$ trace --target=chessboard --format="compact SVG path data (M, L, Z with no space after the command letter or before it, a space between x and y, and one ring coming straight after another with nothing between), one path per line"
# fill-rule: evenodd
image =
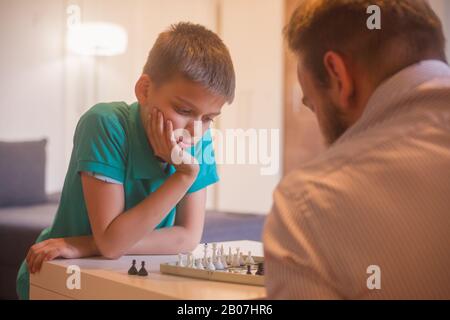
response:
M217 244L212 244L211 248L212 252L208 257L208 249L209 245L205 243L203 258L195 258L192 253L186 255L178 254L178 262L160 263L160 272L165 274L202 279L206 280L226 282L258 286L264 286L264 257L252 256L250 251L245 255L241 252L239 248L234 248L235 252L233 255L231 246L228 249L228 254L226 254L223 245L218 251Z

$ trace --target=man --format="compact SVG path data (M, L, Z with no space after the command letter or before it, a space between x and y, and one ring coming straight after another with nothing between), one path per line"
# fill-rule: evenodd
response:
M267 287L269 299L450 299L450 72L444 52L445 43L441 23L425 0L380 0L375 2L381 10L381 29L369 30L367 9L375 1L363 0L307 0L301 2L286 28L287 39L298 60L298 78L304 94L304 104L314 111L329 148L317 158L284 178L274 193L274 204L264 230Z

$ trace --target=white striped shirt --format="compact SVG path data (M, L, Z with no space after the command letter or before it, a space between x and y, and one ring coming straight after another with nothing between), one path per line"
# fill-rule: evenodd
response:
M263 236L265 259L266 285L269 299L450 299L450 68L443 62L429 60L406 68L380 85L371 97L360 120L347 130L341 138L319 157L285 177L274 192L274 205L266 223ZM380 267L380 289L369 289L367 268L373 265Z

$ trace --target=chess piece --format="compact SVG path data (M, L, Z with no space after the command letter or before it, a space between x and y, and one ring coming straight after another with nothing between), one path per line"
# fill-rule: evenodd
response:
M260 276L264 275L264 265L261 261L261 263L258 263L258 268L255 274L256 275L262 275Z
M227 263L228 265L232 265L232 258L233 260L232 250L230 246L229 249L227 259Z
M204 267L201 261L203 259L196 259L195 263L196 269L204 270Z
M195 267L194 261L192 253L189 253L187 257L187 268L195 268Z
M210 256L207 260L208 260L207 267L207 269L211 271L215 271L216 270L214 264L213 265L212 261Z
M218 270L224 270L224 265L223 265L221 260L219 256L215 259L217 260L214 262L215 269Z
M248 253L247 257L245 261L245 264L250 265L256 264L255 263L255 262L251 254L251 251L248 251Z
M223 255L220 257L221 261L221 262L225 270L228 266L227 259L225 255Z
M249 275L252 275L251 270L251 266L249 263L247 266L247 273L245 274Z
M207 264L207 251L208 245L206 242L204 245L204 255L203 260L202 262L205 267Z
M178 254L178 260L177 265L181 267L185 267L185 263L184 265L182 254Z
M243 253L241 252L240 251L239 258L239 264L240 266L244 266L245 264L245 262L243 257Z
M138 270L138 275L141 276L147 276L148 274L147 270L145 268L145 263L143 260L141 263L141 267L139 271Z
M240 267L239 258L239 257L237 253L233 255L233 258L231 266L234 267Z
M138 273L138 271L136 267L136 261L134 258L132 261L132 265L128 271L128 274L131 275L137 275Z
M212 246L212 259L213 263L216 263L217 253L217 243L213 243Z

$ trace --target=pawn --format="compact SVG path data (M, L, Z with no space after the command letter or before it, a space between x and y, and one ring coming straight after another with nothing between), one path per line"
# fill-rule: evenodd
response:
M141 263L141 267L139 271L138 270L138 275L141 276L147 276L148 274L147 270L145 268L145 263L143 260Z
M211 271L215 271L215 267L213 263L212 262L211 257L210 257L206 260L208 260L207 267L207 269Z
M249 264L251 265L255 264L255 262L251 254L251 251L248 251L248 253L247 257L245 261L245 264Z
M202 259L196 259L195 261L195 265L196 269L203 270L204 270L204 267L202 263Z
M247 267L247 273L245 274L249 275L252 275L251 270L251 265L248 264Z
M183 261L183 257L182 254L178 254L178 260L177 265L181 267L185 267L186 266Z
M219 256L215 259L217 260L214 262L215 269L218 270L222 270L224 269L224 265L223 265L221 260Z
M131 275L137 275L138 273L138 271L136 267L136 261L134 258L132 261L132 265L128 271L128 274Z
M187 257L187 262L186 267L189 268L195 268L194 261L192 253L189 253Z
M233 267L240 267L240 265L239 258L237 254L234 254L233 257L231 265Z
M245 264L245 262L243 257L243 253L241 252L240 251L239 258L239 264L240 266L244 266Z
M224 269L229 267L228 266L227 260L225 255L223 255L219 258L221 259L222 266L223 264Z
M229 247L227 258L227 263L228 265L232 265L233 258L232 251L231 247Z

